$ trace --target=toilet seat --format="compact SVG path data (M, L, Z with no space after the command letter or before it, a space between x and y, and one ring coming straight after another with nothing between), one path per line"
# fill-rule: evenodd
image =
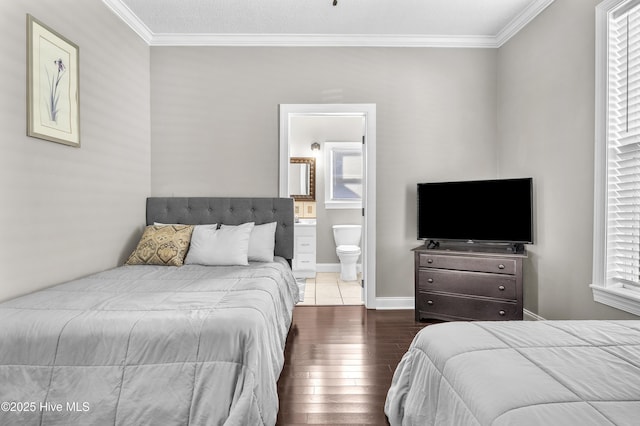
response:
M336 253L339 254L360 254L361 251L359 246L351 245L341 245L336 248Z

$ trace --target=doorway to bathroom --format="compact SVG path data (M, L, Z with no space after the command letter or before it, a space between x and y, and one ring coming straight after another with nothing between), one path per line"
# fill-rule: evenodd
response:
M368 308L375 308L375 147L376 139L375 118L376 104L281 104L280 109L280 197L294 196L297 220L295 233L297 250L293 263L294 272L305 291L305 304L363 304ZM337 250L333 229L334 225L360 225L361 237L359 246L352 244ZM349 238L354 239L353 233L342 230L337 234ZM355 280L349 273L352 266L357 269ZM360 250L360 255L354 255L354 250Z

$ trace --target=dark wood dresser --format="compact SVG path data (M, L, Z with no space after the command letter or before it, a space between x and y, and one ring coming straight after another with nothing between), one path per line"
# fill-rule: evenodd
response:
M417 321L422 319L459 320L523 320L523 290L522 263L527 253L511 253L504 249L469 250L457 249L429 249L424 246L414 248L415 260L415 317Z

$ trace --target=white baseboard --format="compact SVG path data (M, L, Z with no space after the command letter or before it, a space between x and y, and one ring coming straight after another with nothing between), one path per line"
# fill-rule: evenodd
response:
M337 273L340 272L340 263L318 263L316 266L316 271L319 272ZM362 272L362 265L357 263L356 267L358 272Z
M415 306L414 297L378 297L376 300L376 309L381 310L403 310L414 309ZM523 311L523 320L532 321L545 321L545 318L525 309Z
M545 321L546 319L524 308L523 313L523 320L532 321Z
M340 264L338 263L319 263L317 264L316 265L316 271L319 272L340 272Z
M415 301L414 297L377 297L375 309L382 310L405 310L414 309L415 305ZM545 321L545 318L526 309L523 309L523 320L530 321ZM328 269L332 265L337 265L337 272L339 272L339 264L323 264L318 264L318 272L335 272ZM322 265L324 269L320 269L320 265Z
M414 297L376 297L376 309L381 310L403 310L414 309L415 306Z

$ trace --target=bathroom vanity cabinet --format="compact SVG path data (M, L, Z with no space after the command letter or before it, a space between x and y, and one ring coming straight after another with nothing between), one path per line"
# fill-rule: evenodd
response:
M295 223L294 238L294 257L292 261L292 270L296 278L313 278L316 274L316 227L315 220L311 221L305 221L301 219L301 223Z

